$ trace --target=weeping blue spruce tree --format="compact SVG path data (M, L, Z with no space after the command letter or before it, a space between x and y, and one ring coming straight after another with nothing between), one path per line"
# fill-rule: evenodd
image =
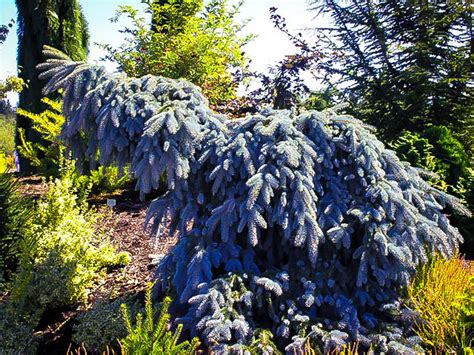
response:
M419 264L426 262L430 254L438 252L447 257L454 254L462 238L443 213L446 206L468 213L455 198L433 188L424 179L424 172L403 163L375 137L371 128L355 118L337 113L337 109L295 115L288 111L269 110L238 120L229 120L212 112L199 89L189 82L148 75L141 78L129 78L121 74L108 74L103 68L72 60L50 47L43 51L48 60L39 66L41 78L50 79L44 94L63 89L66 121L61 136L78 162L130 165L137 179L137 189L144 195L157 188L166 175L167 192L152 202L147 219L156 234L163 227L179 234L179 241L158 267L155 290L158 294L170 289L175 298L175 318L217 353L245 350L259 328L271 329L279 347L290 353L302 353L305 343L310 340L325 352L356 341L361 349L407 353L419 350L419 339L409 331L413 315L400 302L400 294Z

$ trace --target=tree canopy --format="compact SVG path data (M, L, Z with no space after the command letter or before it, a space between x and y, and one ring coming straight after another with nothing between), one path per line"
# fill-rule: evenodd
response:
M132 26L121 31L127 35L127 41L117 49L107 45L102 45L108 52L107 58L117 62L121 70L132 76L140 76L148 74L159 75L175 79L184 78L201 87L211 103L215 106L235 97L237 86L233 76L238 71L244 70L247 60L242 48L251 38L251 36L241 37L240 33L245 23L240 23L235 19L243 2L230 6L227 0L213 0L204 5L204 1L183 0L179 1L163 1L145 2L148 6L147 11L152 17L151 25L137 10L130 6L121 6L117 12L114 21L125 15L131 19Z

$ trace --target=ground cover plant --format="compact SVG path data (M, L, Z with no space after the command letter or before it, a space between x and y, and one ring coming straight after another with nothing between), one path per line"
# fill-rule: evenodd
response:
M179 231L179 242L160 263L156 276L156 294L170 289L175 298L174 315L183 315L175 319L217 353L248 347L261 327L270 329L279 348L291 352L303 351L310 341L321 350L331 351L357 341L361 350L408 352L420 351L421 340L412 330L412 314L400 304L401 292L415 272L435 251L446 257L454 255L462 238L457 229L451 226L443 210L447 205L461 213L469 213L456 198L434 188L423 179L423 172L401 161L374 136L372 128L349 116L338 114L336 109L320 112L312 111L297 115L289 111L267 110L246 118L230 121L213 113L197 87L185 81L152 76L129 78L122 74L109 74L102 68L72 61L66 55L47 47L43 53L49 59L38 67L42 78L50 79L44 94L64 89L63 111L66 119L61 135L76 160L105 165L115 163L122 169L128 162L137 179L137 188L143 196L157 188L165 174L168 192L154 201L149 208L149 220L156 232L168 220L171 233Z

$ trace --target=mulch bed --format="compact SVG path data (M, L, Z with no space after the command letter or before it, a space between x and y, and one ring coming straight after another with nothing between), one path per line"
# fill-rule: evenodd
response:
M105 217L101 219L100 229L104 230L112 245L116 247L117 251L125 251L130 253L132 257L130 264L121 269L113 270L106 276L92 293L92 297L98 299L104 298L113 299L119 296L124 296L138 293L146 289L147 283L151 281L155 270L155 266L153 262L156 258L166 254L170 247L175 244L175 238L152 238L150 228L144 229L144 223L149 202L142 202L124 201L113 208L112 214L110 211L105 211ZM98 211L103 211L111 208L101 206Z

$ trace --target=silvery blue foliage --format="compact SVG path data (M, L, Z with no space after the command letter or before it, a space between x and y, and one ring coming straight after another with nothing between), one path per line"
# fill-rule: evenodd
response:
M435 251L449 257L457 248L462 236L449 223L442 210L447 204L463 212L463 207L455 198L431 187L416 169L402 162L375 137L371 128L354 118L336 113L337 109L297 114L287 111L265 110L256 115L238 120L228 120L212 112L198 88L186 81L147 76L137 79L118 74L109 74L97 66L71 62L65 55L46 47L47 62L39 66L42 78L49 79L46 93L63 88L65 123L61 136L77 159L105 165L115 163L122 167L129 163L137 179L137 189L144 195L157 188L165 175L168 192L151 203L147 220L157 232L160 225L170 222L170 233L179 232L179 242L161 262L156 275L156 293L171 287L183 316L177 319L218 353L243 347L250 342L256 329L265 326L271 328L279 345L298 354L307 339L312 338L325 352L356 340L363 347L384 351L416 351L418 342L404 327L402 307L397 301L400 289L405 286L418 265L427 261L428 255Z

